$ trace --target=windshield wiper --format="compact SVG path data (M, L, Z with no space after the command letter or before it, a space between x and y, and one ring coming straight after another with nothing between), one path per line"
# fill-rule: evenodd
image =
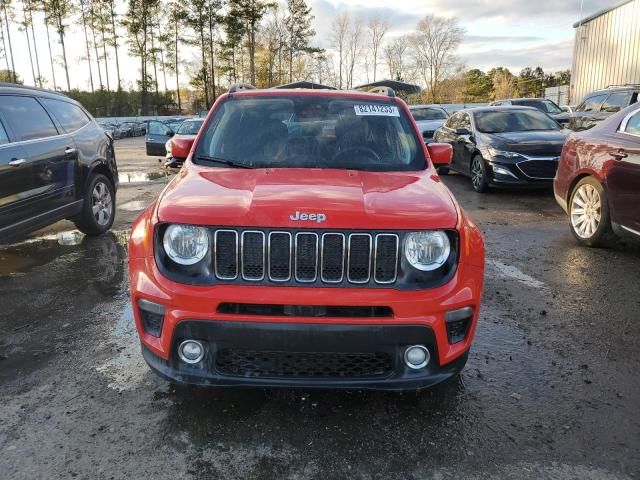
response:
M195 160L225 165L231 167L238 168L253 169L254 167L245 164L239 163L234 162L234 161L222 158L208 156L206 155L198 155Z

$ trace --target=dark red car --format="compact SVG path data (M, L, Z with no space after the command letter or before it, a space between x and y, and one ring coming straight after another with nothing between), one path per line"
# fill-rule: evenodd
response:
M610 117L599 125L587 131L571 134L565 142L554 183L555 198L569 216L572 233L580 243L590 246L603 246L617 236L628 235L640 238L640 105L634 104Z

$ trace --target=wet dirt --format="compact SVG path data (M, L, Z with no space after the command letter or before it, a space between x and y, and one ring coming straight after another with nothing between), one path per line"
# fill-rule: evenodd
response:
M574 244L565 219L550 192L498 192L480 196L471 190L469 180L453 175L443 179L485 232L487 259L485 295L478 332L466 369L457 380L422 393L394 393L243 389L204 389L173 386L151 374L141 357L129 302L126 275L126 230L90 240L73 233L48 236L0 249L0 479L54 478L333 479L632 479L640 474L640 421L636 413L640 400L640 321L640 244L628 242L606 249L585 249Z

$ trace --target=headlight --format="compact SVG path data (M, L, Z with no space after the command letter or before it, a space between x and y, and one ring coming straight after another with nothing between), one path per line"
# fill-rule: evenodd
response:
M522 155L516 152L499 150L492 148L488 148L487 150L489 154L491 157L500 156L507 158L514 158L521 157Z
M209 248L209 236L207 230L204 228L196 226L173 224L168 227L164 233L163 244L165 252L171 260L181 265L193 265L197 263L205 257Z
M406 237L404 247L404 253L405 257L411 266L422 271L432 271L442 266L448 258L451 250L450 242L446 233L441 231L425 231L423 232L411 232Z

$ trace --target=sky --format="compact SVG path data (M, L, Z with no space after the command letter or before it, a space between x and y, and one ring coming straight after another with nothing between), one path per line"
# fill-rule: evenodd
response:
M546 72L571 68L574 32L572 25L580 19L581 0L324 0L307 0L313 11L316 34L315 44L328 49L333 17L344 10L364 22L373 14L387 19L390 24L388 39L413 31L420 19L429 14L457 18L466 32L458 53L459 60L469 68L478 68L485 71L495 66L505 66L515 73L527 66L541 66ZM72 87L88 89L89 83L87 62L81 59L86 55L81 25L71 25L66 40ZM11 26L14 54L18 73L28 85L33 82L25 32L14 22ZM53 86L46 34L41 16L37 15L34 22L42 75L48 80L49 87ZM121 36L121 67L126 87L133 85L138 75L138 65L135 59L126 58L126 47ZM582 18L586 17L600 10L616 4L618 0L582 0ZM64 73L59 60L54 60L57 85L64 85ZM60 57L60 48L57 39L52 41L54 56ZM111 66L109 73L112 87L115 83L115 67ZM195 52L185 50L187 59L195 60ZM0 58L0 68L6 68L5 58ZM123 13L126 5L122 1L118 10ZM98 84L97 73L94 68L94 84ZM169 77L170 89L174 79Z

